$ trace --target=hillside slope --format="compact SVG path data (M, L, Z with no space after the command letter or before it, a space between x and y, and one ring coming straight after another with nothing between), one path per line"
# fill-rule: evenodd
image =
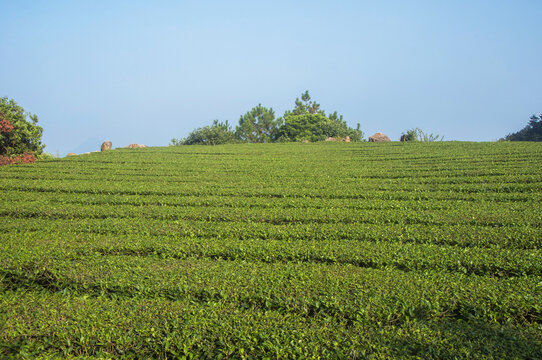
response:
M194 146L116 150L0 169L0 357L45 355L144 358L263 358L368 358L422 357L427 358L542 358L542 144L530 143L342 143Z

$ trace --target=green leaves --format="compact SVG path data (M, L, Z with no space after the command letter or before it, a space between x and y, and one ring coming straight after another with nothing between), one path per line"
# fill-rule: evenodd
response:
M38 117L29 113L25 113L24 109L17 104L14 100L4 97L0 99L0 156L4 156L19 155L30 151L36 155L40 155L45 145L41 144L41 139L43 128L37 125Z
M419 128L413 128L415 129L410 129L401 135L400 140L402 142L417 141L426 142L443 141L444 137L437 134L430 133L426 133Z
M538 115L540 116L532 115L528 124L524 128L517 132L510 134L508 134L505 138L500 140L515 141L542 141L542 114Z
M242 141L250 143L262 143L271 142L275 135L277 130L278 124L275 119L275 115L273 109L264 107L260 104L240 117L239 124L236 129L236 134Z
M170 145L174 146L187 145L215 145L233 143L237 142L237 138L228 122L220 122L216 119L211 126L206 126L195 130L190 133L186 139L172 139Z
M307 90L302 96L302 100L296 99L296 108L292 111L286 111L283 117L283 124L279 127L276 138L281 141L311 141L309 142L323 141L330 137L339 140L349 137L351 141L361 141L363 136L362 132L359 128L359 123L357 130L349 128L341 115L339 116L336 111L328 116L320 109L320 105L313 101L310 101L310 96Z
M31 167L3 167L0 174L0 357L205 358L411 358L541 358L542 277L542 184L540 143L438 143L424 144L266 144L152 148L139 152L120 150L37 163Z

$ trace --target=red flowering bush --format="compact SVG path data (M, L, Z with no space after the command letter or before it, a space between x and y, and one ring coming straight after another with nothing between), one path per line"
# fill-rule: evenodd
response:
M0 97L0 156L3 156L3 162L11 162L11 159L20 159L16 162L27 161L31 161L26 153L31 153L37 156L42 153L44 146L41 142L43 128L37 125L38 121L38 117L27 112L13 100L6 97Z
M35 157L33 152L25 152L24 154L15 156L11 156L5 155L7 156L0 155L0 166L14 164L24 163L24 164L28 163L32 163L36 161L36 157ZM10 121L6 119L3 113L0 113L0 133L4 136L9 136L8 134L12 132L15 128Z
M36 161L36 158L32 152L25 152L24 154L15 156L11 156L5 155L7 156L0 155L0 166L14 164L25 163L32 163ZM0 133L3 136L8 136L15 128L10 121L6 119L4 114L0 112Z
M24 163L22 164L33 163L37 160L33 153L29 152L28 152L21 155L20 155L12 157L6 156L1 156L0 154L0 166L6 165L17 164Z

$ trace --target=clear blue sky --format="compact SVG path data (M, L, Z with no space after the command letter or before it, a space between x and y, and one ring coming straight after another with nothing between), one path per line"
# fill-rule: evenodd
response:
M339 111L353 128L359 122L366 136L381 130L395 140L407 129L415 127L443 135L449 140L490 141L526 126L531 114L542 112L542 0L368 1L235 1L84 1L0 0L0 95L14 99L27 110L38 115L45 130L43 140L50 154L96 150L102 141L111 139L115 148L134 142L155 146L166 146L172 137L184 137L195 128L210 124L215 118L237 124L240 115L259 103L274 108L279 117L306 88L325 111Z

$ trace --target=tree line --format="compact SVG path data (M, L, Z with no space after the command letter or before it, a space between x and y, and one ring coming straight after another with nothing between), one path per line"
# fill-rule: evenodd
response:
M339 140L348 138L352 141L364 141L359 122L356 129L350 128L343 119L336 111L328 114L320 108L320 104L312 100L307 90L301 97L296 99L294 109L285 111L283 117L275 118L275 111L271 108L267 108L259 104L246 113L240 116L238 125L234 128L228 121L222 122L216 120L210 125L195 129L186 138L178 139L172 139L170 145L186 145L201 144L212 145L232 143L263 143L278 142L323 141L330 137ZM15 100L0 96L0 165L22 162L32 162L37 159L52 158L50 154L43 153L44 145L41 141L43 130L38 124L38 116L24 111ZM532 115L528 124L522 130L507 135L500 141L542 141L542 113L538 116ZM419 141L430 142L444 139L438 135L425 133L418 128L408 130L401 135L400 141Z
M320 108L320 104L311 99L308 90L296 99L294 109L286 111L282 117L276 118L273 108L267 108L259 104L240 117L238 125L234 129L228 121L222 122L216 120L210 125L195 129L186 138L178 139L172 139L170 145L192 145L197 144L212 145L232 143L257 143L314 141L322 141L328 138L343 139L348 138L352 141L363 141L363 134L358 123L356 129L350 128L343 119L336 111L328 114Z

